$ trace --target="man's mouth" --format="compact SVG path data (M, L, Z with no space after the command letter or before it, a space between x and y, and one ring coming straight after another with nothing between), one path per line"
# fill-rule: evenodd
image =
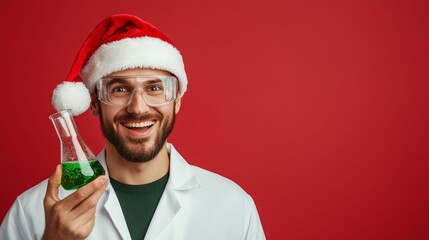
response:
M124 122L123 125L128 128L131 129L145 128L149 128L153 126L155 123L155 121L145 121L141 122Z

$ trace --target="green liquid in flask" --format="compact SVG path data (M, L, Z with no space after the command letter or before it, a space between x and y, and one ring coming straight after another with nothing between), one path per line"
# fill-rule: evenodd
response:
M104 169L98 160L92 160L88 162L94 173L92 176L85 176L82 172L81 164L77 161L73 162L62 162L62 173L61 184L65 190L77 189L85 185L93 180L99 176L104 175L105 171Z

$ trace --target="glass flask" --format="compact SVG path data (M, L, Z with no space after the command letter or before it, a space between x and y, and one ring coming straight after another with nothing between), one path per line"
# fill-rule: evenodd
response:
M78 133L71 111L65 110L53 114L49 117L52 121L61 143L61 157L62 173L61 184L65 190L77 189L92 181L99 176L105 174L105 171L103 167L92 152L87 146Z

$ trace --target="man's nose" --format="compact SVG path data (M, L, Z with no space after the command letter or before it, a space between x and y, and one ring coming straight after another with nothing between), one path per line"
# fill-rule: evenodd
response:
M128 106L127 107L127 111L131 113L136 115L140 115L145 113L149 111L150 107L147 104L143 97L143 91L140 89L136 89L130 98L130 102Z

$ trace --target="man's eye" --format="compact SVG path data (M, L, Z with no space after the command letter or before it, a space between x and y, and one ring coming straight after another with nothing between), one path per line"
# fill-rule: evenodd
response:
M149 91L153 92L157 91L161 91L162 89L162 87L158 85L151 85L153 86L149 86L148 89Z
M129 90L125 87L121 86L122 87L114 87L111 92L114 93L128 92L127 91Z

